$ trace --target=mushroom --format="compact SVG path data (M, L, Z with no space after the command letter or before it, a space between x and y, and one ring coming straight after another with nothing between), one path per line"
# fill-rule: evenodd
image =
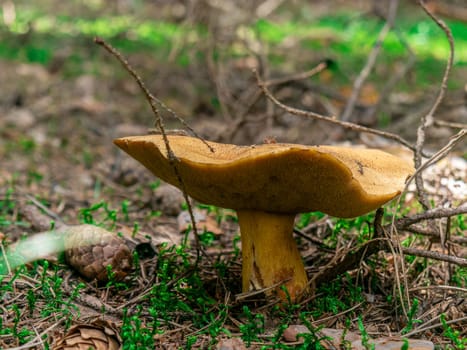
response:
M359 216L376 209L400 194L407 178L414 172L413 166L399 158L379 150L331 146L311 146L275 143L247 146L240 146L204 141L190 136L168 135L168 141L176 159L170 160L162 134L124 137L114 140L115 144L142 164L159 178L177 187L181 186L177 172L181 178L187 194L199 202L236 210L241 233L242 247L242 291L272 287L271 291L284 300L289 296L293 302L307 290L307 275L293 235L294 216L303 212L320 211L336 217L347 218ZM284 284L287 293L279 286Z

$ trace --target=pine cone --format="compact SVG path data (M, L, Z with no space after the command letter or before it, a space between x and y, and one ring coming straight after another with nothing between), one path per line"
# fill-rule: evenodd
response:
M132 255L129 249L123 240L114 234L102 228L91 225L78 225L76 226L70 226L64 229L65 237L64 236L65 253L66 261L84 277L90 280L96 279L100 283L106 283L108 280L108 273L107 266L110 265L116 281L122 280L131 269L132 263Z
M116 350L121 349L121 339L117 330L113 324L107 321L101 320L97 320L90 324L77 324L71 327L65 336L59 339L53 349L54 350L87 350L91 349L96 350Z

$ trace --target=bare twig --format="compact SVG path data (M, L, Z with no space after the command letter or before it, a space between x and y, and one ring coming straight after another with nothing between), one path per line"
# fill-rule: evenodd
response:
M420 291L418 290L438 289L447 290L457 292L466 293L467 295L467 288L458 287L454 286L446 285L430 285L426 286L419 286L411 288L410 288L409 292Z
M433 124L437 126L446 127L457 129L467 129L467 124L463 123L450 122L442 120L435 120Z
M434 251L423 250L414 248L407 248L403 247L402 252L406 255L410 255L432 259L452 263L462 267L467 267L467 259L450 255L444 254Z
M249 91L246 93L247 99L244 103L240 100L239 106L244 108L242 108L238 111L236 120L230 128L226 132L225 140L226 139L230 141L235 135L242 126L247 123L247 114L254 104L258 101L261 96L262 92L255 87L255 91ZM328 62L320 62L317 66L305 72L301 72L296 74L284 77L271 79L264 81L264 84L267 86L282 85L291 82L296 82L302 80L307 79L321 72L328 67Z
M383 243L389 241L386 239L376 238L367 242L358 248L349 250L339 259L333 261L329 264L321 271L316 274L310 281L310 285L318 285L326 282L338 275L356 268L359 266L362 256L368 257L380 251L388 251L389 249L388 245ZM467 259L451 255L444 254L432 251L403 247L401 251L404 255L412 255L436 260L449 262L462 267L467 267Z
M443 324L441 323L438 323L428 326L425 327L421 326L419 328L412 331L408 333L404 334L404 337L409 337L422 332L435 328L443 326ZM460 322L464 322L467 321L467 316L466 316L459 318L444 322L448 325Z
M415 178L416 180L417 175L422 173L426 168L434 164L442 159L447 156L456 145L461 142L463 138L467 137L467 129L461 129L458 133L451 137L448 143L442 148L434 154L426 161L422 164L417 167L415 172L406 182L405 188L403 192L405 192L411 182Z
M451 138L447 145L445 146L433 155L423 164L418 168L417 168L415 172L406 182L405 189L401 192L405 193L409 185L418 173L420 173L429 166L440 160L449 154L453 147L462 140L462 138L466 136L467 132L466 130L461 130L458 134ZM399 251L403 253L403 250L398 235L396 234L397 226L395 217L396 213L395 211L391 223L387 229L389 233L390 239L391 242L395 242ZM396 284L402 300L402 292L405 291L405 299L407 303L410 303L410 299L408 294L407 275L404 270L405 270L404 264L401 264L402 276L405 282L405 286L403 289L399 283ZM396 270L396 277L397 279L399 267L395 262L394 266ZM391 250L395 258L396 257L396 253L391 245ZM438 208L434 211L445 210L445 208ZM399 197L399 203L402 197ZM402 304L404 310L405 310L405 306ZM445 217L446 216L441 216L438 218Z
M370 256L383 249L385 239L383 236L381 228L381 222L384 211L381 208L376 211L374 222L374 238L360 246L357 250L351 249L343 254L340 255L340 258L333 259L328 266L319 272L310 280L309 285L317 285L329 280L329 279L345 272L356 268L360 263L363 256Z
M292 81L295 81L307 79L321 72L327 68L328 64L325 62L320 62L319 64L310 70L303 72L297 73L289 76L278 78L270 79L263 82L267 86L277 85L281 84L285 84Z
M441 218L450 217L461 214L467 214L467 204L465 204L455 208L437 208L426 211L422 213L416 214L409 217L401 218L395 221L395 225L397 229L404 229L416 223L427 220L433 219L437 219Z
M102 46L118 60L128 72L132 75L147 99L156 118L155 125L160 131L167 151L167 156L179 183L185 200L187 204L188 210L192 224L195 238L197 255L196 264L198 263L200 257L200 253L202 249L199 239L198 233L192 207L191 202L188 196L184 182L180 174L177 164L178 160L171 147L164 126L162 117L159 112L157 104L167 109L167 108L161 101L151 94L140 77L123 56L117 50L100 38L96 37L94 42ZM213 153L214 149L202 139L201 139ZM177 115L169 109L167 110L175 116Z
M356 304L350 308L336 314L334 314L330 316L324 317L315 321L310 322L314 325L318 325L325 322L330 321L328 320L336 319L336 320L341 316L353 311L362 305L365 302L361 302Z
M301 230L297 228L295 228L293 229L293 233L294 233L306 240L307 240L316 245L320 247L323 251L332 252L333 252L333 249L332 249L325 244L322 240L316 237L308 235Z
M441 236L439 228L435 227L426 227L416 224L406 226L399 228L399 230L422 235L429 237L431 241L441 241ZM450 242L458 244L467 244L467 237L456 236L452 236L445 242Z
M393 25L396 16L398 5L399 0L391 0L390 4L388 16L385 24L381 30L375 43L369 55L368 56L367 61L364 67L355 81L353 87L351 96L347 102L343 112L339 120L345 121L349 121L352 113L354 109L355 104L359 96L364 83L368 77L376 62L376 60L381 50L382 44Z
M363 256L370 256L380 251L391 251L394 256L395 252L394 249L389 243L391 241L384 237L384 231L398 225L397 221L395 225L393 223L383 226L381 224L383 213L383 209L378 209L376 213L373 226L374 228L374 238L357 248L346 251L340 258L333 259L326 267L315 275L310 281L310 285L317 285L325 282L337 275L350 270L357 268ZM410 255L428 258L436 260L449 262L457 265L463 267L467 266L467 259L432 251L410 248L400 247L401 254ZM427 219L453 216L462 213L467 212L467 206L456 208L445 208L434 209L428 212L416 215L414 220L409 220L412 218L403 218L399 220L408 225ZM404 224L398 224L404 227Z
M39 345L43 345L44 341L42 340L43 336L47 334L63 322L63 319L59 319L59 320L47 328L39 334L37 334L34 338L30 340L26 343L20 346L10 348L10 350L21 350L34 348L38 349Z
M288 106L276 99L268 89L264 81L261 80L257 71L253 70L256 76L258 86L261 88L266 97L275 103L279 107L289 113L293 115L325 121L349 129L359 132L374 134L393 140L414 151L415 151L415 146L414 146L406 140L396 134L391 133L362 126L361 125L349 122L341 121L334 117L324 116L314 112L299 109Z
M417 132L416 148L414 154L414 164L417 169L421 167L422 163L422 151L424 146L426 129L433 124L434 114L444 97L447 86L448 78L453 64L454 54L454 42L452 34L448 26L440 19L439 19L428 9L423 0L419 0L419 4L428 15L444 32L448 40L450 49L449 56L438 95L431 108L427 114L423 114ZM415 174L415 180L419 201L425 210L429 208L430 204L425 192L422 174L420 171Z
M278 287L285 284L287 282L292 278L290 277L288 278L280 281L268 287L263 288L241 293L235 295L235 301L240 301L260 294L265 293Z

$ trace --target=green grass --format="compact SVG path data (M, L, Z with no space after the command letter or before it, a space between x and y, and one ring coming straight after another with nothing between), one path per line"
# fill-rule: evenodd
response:
M70 293L65 293L63 285L62 268L58 266L51 266L47 260L33 262L31 269L24 266L19 267L9 279L5 276L0 276L0 298L5 301L5 310L14 314L13 320L12 324L2 324L0 318L0 334L4 336L9 336L17 340L19 344L24 344L32 339L36 334L35 330L24 320L29 318L46 319L52 317L62 320L65 330L69 328L73 319L79 318L79 310L75 303L76 298L80 295L80 290L85 287L84 283L78 283ZM21 301L17 303L6 302L18 292L16 284L25 278L30 283L34 280L34 284L26 293L23 300L19 294L15 296Z
M254 304L224 304L214 298L213 287L203 278L202 271L194 266L194 256L189 246L169 247L163 245L158 252L155 269L155 282L145 297L123 311L121 333L124 349L141 349L158 347L162 338L181 324L191 324L190 328L198 330L186 337L184 349L195 349L202 339L210 338L209 347L215 347L218 336L232 337L230 316L241 321L237 331L246 344L268 342L264 349L322 349L317 334L317 329L309 321L331 314L335 314L348 310L359 303L365 303L363 286L347 273L320 287L316 292L316 297L305 305L289 304L281 307L275 306L264 311L258 312ZM19 344L24 344L35 336L34 330L23 320L41 317L57 317L63 320L66 329L79 314L74 302L83 288L89 288L83 283L76 284L71 292L64 293L63 277L69 268L61 264L51 264L46 261L38 261L27 267L21 265L8 280L4 277L0 284L0 298L13 293L18 279L27 278L36 281L32 290L24 294L20 300L6 307L13 315L11 324L0 324L0 334L17 339ZM112 226L119 222L127 222L131 204L124 201L118 211L106 202L100 202L80 211L83 222ZM289 324L305 324L311 332L302 336L304 343L297 347L283 344L282 334ZM333 219L339 230L352 231L357 237L372 216L353 220ZM214 269L227 286L234 282L229 269L234 261L222 261L218 260ZM133 282L126 284L111 281L106 286L110 298L134 287ZM415 316L419 305L415 299L409 312L409 319L403 332L410 332L418 321ZM458 331L444 323L444 334L455 344L459 343L455 338ZM265 336L267 318L278 320L272 332L268 330L269 335ZM359 323L367 348L371 350L371 344L360 317ZM211 237L203 243L207 248L216 244L216 237ZM311 220L323 217L319 212L302 216ZM351 318L359 317L358 310L346 315ZM4 202L2 206L11 210L10 204ZM378 278L376 274L372 278L377 285Z
M204 53L196 48L201 43L205 41L208 35L206 28L201 25L190 27L162 20L143 20L131 15L111 15L100 12L90 12L88 17L45 12L40 6L29 5L18 6L16 20L8 26L0 23L0 57L44 64L49 64L59 48L75 46L80 49L74 51L68 59L68 63L75 66L75 71L79 70L79 66L97 54L99 48L92 48L92 37L100 36L108 40L125 53L143 51L151 54L154 59L164 60L177 42L183 38L183 44L175 61L182 67L192 63L192 58L204 61ZM287 53L279 48L289 39L297 40L299 48L287 51L293 52L298 49L297 54L313 57L317 53L333 58L337 63L344 76L359 73L384 23L370 16L358 16L351 12L340 12L332 15L326 15L316 18L294 18L275 22L263 19L254 22L243 28L242 35L263 40L270 48L270 61L278 65L289 61ZM400 34L412 48L417 57L415 72L417 83L423 85L437 82L442 73L449 50L445 35L430 19L419 14L416 19L406 16L402 9L396 23ZM379 66L388 67L405 62L408 56L407 51L396 33L392 31L386 36L378 62ZM463 33L467 32L467 24L454 21L447 21L454 37L456 46L455 67L467 67L467 41ZM214 53L215 59L221 57L241 57L251 55L243 46L235 43L228 48L223 47ZM465 83L454 78L449 83L452 87L457 87ZM372 74L373 79L378 79L378 74ZM30 26L33 30L27 37ZM18 36L26 36L19 41ZM83 53L81 49L86 49L88 53ZM409 83L405 88L411 88Z

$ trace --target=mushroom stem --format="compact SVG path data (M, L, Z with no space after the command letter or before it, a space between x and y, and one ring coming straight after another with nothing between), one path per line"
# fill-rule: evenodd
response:
M241 232L243 261L242 266L242 287L244 292L254 289L260 289L273 286L284 281L282 285L286 287L291 300L295 301L306 289L308 280L302 259L293 236L293 228L295 215L289 215L269 213L257 211L238 210L237 214ZM287 300L287 294L279 286L271 291L283 300Z

